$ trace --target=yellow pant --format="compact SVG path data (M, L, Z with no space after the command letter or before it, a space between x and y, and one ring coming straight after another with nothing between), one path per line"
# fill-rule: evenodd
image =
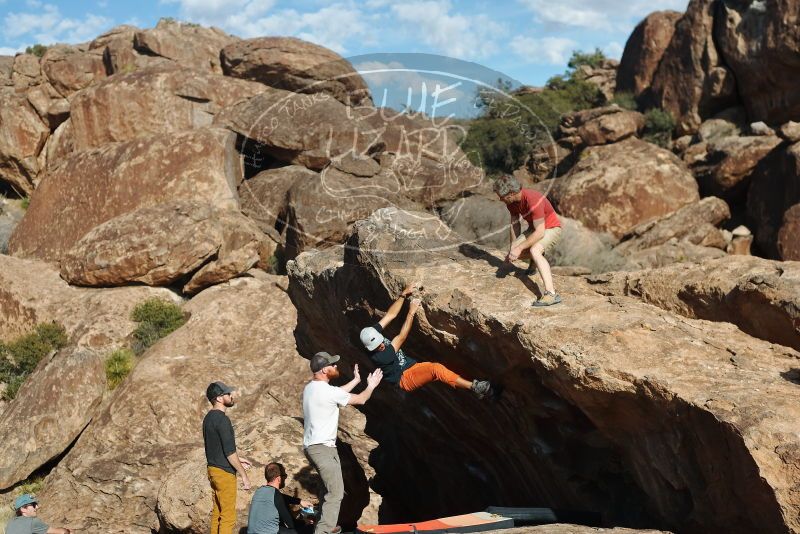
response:
M213 505L212 509L210 530L211 534L233 534L236 523L236 507L237 479L235 475L216 467L208 466L207 471L212 490L212 499Z

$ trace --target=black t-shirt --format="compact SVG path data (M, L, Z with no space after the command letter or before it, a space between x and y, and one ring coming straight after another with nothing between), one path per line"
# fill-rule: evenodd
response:
M394 384L400 383L402 372L418 362L404 354L403 350L396 351L392 345L390 340L385 337L383 329L379 323L372 326L382 335L384 335L384 343L385 347L383 351L375 351L370 354L371 359L383 372L383 379L388 382Z
M211 409L206 415L203 421L203 432L205 452L208 465L222 469L235 475L236 471L226 457L236 452L236 447L233 428L230 420L226 414L220 410L215 409Z

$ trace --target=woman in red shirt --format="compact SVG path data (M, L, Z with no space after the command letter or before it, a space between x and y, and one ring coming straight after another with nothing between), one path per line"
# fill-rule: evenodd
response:
M530 259L535 265L541 276L545 289L543 296L535 302L533 306L547 306L560 303L562 298L555 292L550 266L545 256L561 238L561 223L551 204L545 196L532 189L523 189L517 179L510 175L503 175L494 182L494 191L506 205L511 216L510 233L510 247L505 261L512 262L518 259ZM520 217L528 223L526 232L521 232Z

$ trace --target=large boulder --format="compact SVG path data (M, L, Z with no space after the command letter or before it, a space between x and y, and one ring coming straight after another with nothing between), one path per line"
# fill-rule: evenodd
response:
M405 196L394 177L386 173L380 173L367 180L341 171L332 165L318 173L301 177L287 191L281 218L285 223L285 248L287 258L293 258L306 249L342 244L353 222L368 216L378 208L393 207L401 209L419 209L419 206ZM429 213L428 218L436 219L435 215Z
M68 347L46 357L26 380L15 397L0 414L0 432L7 447L0 461L0 489L5 489L25 479L35 471L67 450L95 415L107 393L104 362L110 352L125 345L136 324L131 319L131 312L136 305L149 298L159 298L170 301L179 300L169 290L141 287L132 287L109 290L96 290L70 287L59 276L57 271L47 264L0 255L0 340L8 341L30 331L36 324L56 322L64 326L69 340Z
M788 208L800 202L800 142L790 145L782 145L763 159L753 173L747 199L747 213L748 227L752 229L756 243L762 254L774 259L779 259L780 255L777 244L779 232L784 223L784 214Z
M702 143L695 148L690 166L699 184L702 196L717 196L730 200L737 200L745 198L750 182L750 178L760 161L781 143L781 139L776 136L725 136L707 143Z
M640 113L624 109L617 106L609 106L601 108L595 108L571 113L563 117L559 129L560 135L565 136L577 135L581 140L583 145L592 146L613 143L635 135L645 126L645 117Z
M70 109L68 100L61 95L50 83L46 82L29 88L26 94L27 99L51 131L55 129L68 118Z
M796 13L797 5L791 0L764 5L756 3L718 2L715 18L714 42L719 49L728 67L735 73L738 92L751 121L763 121L778 126L787 120L800 118L800 99L795 88L800 81L800 64L797 59L800 38L792 13Z
M270 88L265 92L229 108L215 117L215 123L233 130L247 139L241 147L246 161L264 165L271 160L300 165L319 172L334 161L348 173L366 178L380 171L392 175L405 196L415 201L433 205L436 201L456 198L477 188L484 180L483 172L472 164L458 146L459 134L463 132L462 126L453 124L439 125L437 121L420 115L410 115L383 109L346 106L326 93L301 94ZM359 161L361 169L355 169L347 160ZM379 161L380 165L369 164L368 159Z
M368 220L357 223L346 248L307 252L289 264L289 293L298 310L296 337L301 348L325 347L342 356L342 366L369 362L358 342L358 330L375 319L374 309L386 309L409 279L424 281L423 303L406 345L408 355L442 363L469 377L488 377L503 388L495 404L482 403L468 393L433 384L406 396L395 388L380 386L364 409L372 435L385 455L372 456L377 480L391 481L381 493L388 523L413 512L432 517L500 502L529 503L556 508L603 511L605 522L618 525L644 525L683 532L793 531L800 528L794 466L800 459L800 424L794 416L800 396L795 382L798 351L751 337L728 323L688 319L631 298L600 296L573 277L555 277L564 303L532 313L526 279L497 279L495 263L442 250L450 243L422 233L427 228L406 214L396 219L383 209ZM434 485L416 485L413 493L405 489L421 476L440 481Z
M301 497L310 497L319 480L302 455L301 395L304 383L311 379L307 361L297 354L292 331L296 315L285 292L285 279L261 273L258 277L236 279L203 291L183 307L190 316L186 324L148 350L99 415L94 417L68 454L49 475L40 496L48 505L48 520L85 532L148 534L155 531L207 532L211 504L205 473L201 421L209 406L204 394L207 383L218 379L236 386L243 394L229 414L236 427L238 451L256 464L251 473L254 483L264 481L257 473L267 461L277 459L289 468L290 488L298 490ZM350 477L340 519L342 526L352 525L366 506L365 520L376 521L380 497L368 489L367 480L375 474L367 459L374 444L364 433L365 418L351 407L341 413L342 455L350 473L361 477L356 485ZM250 493L238 491L239 527L246 525ZM176 486L186 499L177 499Z
M37 159L49 135L49 129L26 99L22 96L11 94L0 94L0 180L5 186L17 191L21 195L31 193L38 178L40 167Z
M65 98L78 91L106 77L106 70L103 60L102 54L94 51L84 50L76 46L58 45L49 47L41 58L41 70L49 82L60 95Z
M318 180L320 174L301 166L295 164L262 171L251 178L244 180L239 187L239 196L242 212L259 226L266 233L277 231L282 234L285 227L285 213L283 213L286 203L286 194L296 182L312 177Z
M781 259L800 261L800 204L795 204L787 210L784 214L783 224L778 233L777 247Z
M800 262L776 262L748 256L730 256L694 264L685 263L657 269L623 273L609 273L587 279L593 289L605 295L628 295L686 317L733 323L752 336L800 350Z
M708 197L694 203L686 205L674 212L659 220L645 223L634 228L615 249L620 253L626 254L663 244L674 238L689 241L694 244L703 245L719 244L723 248L726 243L717 227L723 222L730 218L730 209L726 202L716 197Z
M238 209L236 189L242 178L240 156L235 147L235 134L221 129L201 129L193 131L162 135L120 143L108 144L97 149L76 153L49 171L37 190L23 219L16 229L9 243L10 253L19 256L57 261L92 229L109 220L140 208L162 203L164 199L201 201L223 208Z
M260 82L273 87L301 93L311 93L322 92L329 94L342 103L350 105L372 105L369 88L350 63L334 52L324 47L293 37L260 37L236 42L223 48L220 54L223 70L226 75Z
M176 133L184 130L208 126L212 123L214 116L223 108L250 97L264 89L260 84L182 68L169 65L146 69L111 77L76 94L71 100L71 118L75 150L79 151L109 143L124 141L156 134Z
M728 107L737 103L736 83L733 74L719 55L712 33L718 1L713 0L692 0L683 16L677 21L674 33L653 76L651 87L653 104L670 112L677 121L676 130L679 135L694 133L703 120Z
M636 26L626 42L617 72L616 87L616 93L629 93L638 99L645 96L650 87L654 75L671 40L675 30L675 24L681 18L682 14L675 11L658 11L650 14Z
M154 286L169 286L187 277L192 277L184 285L184 292L193 293L209 285L222 282L245 272L258 263L265 267L276 246L251 221L237 211L215 208L208 204L184 200L163 203L134 210L102 223L83 236L63 257L61 263L61 275L70 284L85 286L116 286L138 283Z
M40 58L35 55L34 54L17 54L14 58L12 78L15 88L22 90L26 89L31 86L40 84L42 81L42 75L40 62Z
M88 45L89 51L96 51L102 54L104 64L108 75L132 72L145 67L172 63L168 58L148 54L144 51L138 51L134 46L135 35L140 31L137 27L129 25L120 25L97 37Z
M703 261L725 257L726 253L717 241L714 246L707 246L694 243L687 239L673 238L664 243L640 250L628 251L626 258L633 269L652 269L680 263L698 263Z
M699 199L697 185L692 175L680 159L670 152L655 145L633 138L617 143L588 148L567 175L554 180L552 194L560 213L580 221L590 229L609 233L620 237L632 231L637 225L658 219L678 209Z
M161 18L155 28L135 32L133 40L133 46L139 54L165 58L179 65L196 70L209 71L218 74L222 74L220 62L220 52L222 48L238 40L236 37L227 34L217 28L207 28L196 24L188 23Z

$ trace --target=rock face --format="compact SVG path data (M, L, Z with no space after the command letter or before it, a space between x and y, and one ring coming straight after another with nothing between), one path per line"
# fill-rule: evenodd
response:
M747 3L741 4L724 2L719 4L714 31L715 40L727 64L736 75L738 89L751 121L764 121L770 124L780 124L788 119L797 119L800 115L800 98L794 88L800 80L800 70L793 56L798 44L797 28L792 17L783 16L787 12L797 8L790 2L776 4L772 9Z
M780 258L777 245L779 232L784 223L784 214L789 207L800 202L800 143L774 149L768 156L764 158L753 173L747 199L747 213L748 227L752 229L755 237L755 242L762 254L775 259Z
M224 73L233 77L257 81L276 88L301 93L312 93L321 92L329 94L344 104L372 106L372 102L367 85L350 63L337 54L324 47L292 37L261 37L236 42L223 48L220 54Z
M630 93L637 99L647 96L653 77L670 42L674 33L676 22L681 18L682 14L674 11L658 11L652 13L639 23L628 38L620 62L617 74L616 93Z
M400 193L397 181L393 177L383 173L366 180L340 171L331 165L320 173L300 178L287 192L284 208L280 217L286 223L285 238L286 258L293 258L307 248L329 246L342 243L353 222L366 217L378 208L391 206L402 209L414 209L419 207ZM427 214L428 219L438 220L434 214Z
M564 116L559 129L560 135L565 136L575 135L579 136L584 146L594 146L616 142L635 135L645 126L645 117L640 113L615 106L609 106L575 112Z
M97 290L70 287L59 277L58 272L47 264L0 255L0 340L8 341L28 332L37 324L55 321L64 326L69 338L68 347L45 359L21 387L16 397L0 415L0 433L8 446L0 461L0 488L5 489L22 480L67 449L96 413L107 391L104 361L110 352L122 346L137 325L130 318L133 308L146 299L156 297L171 301L178 299L168 290L139 287Z
M66 254L61 262L61 276L71 284L86 286L116 286L134 283L141 283L152 286L169 286L186 277L192 277L184 286L184 292L193 293L209 285L225 281L246 271L258 263L265 265L275 249L255 224L238 212L226 209L214 209L211 205L188 201L178 201L159 204L131 211L97 226L81 238Z
M795 486L799 426L786 414L794 411L800 394L792 380L798 352L752 338L728 323L714 323L681 317L626 297L609 297L583 291L580 280L557 278L560 294L570 296L560 305L530 314L529 290L516 277L497 281L493 257L466 259L435 238L425 237L409 216L392 220L384 209L369 220L357 223L346 250L310 251L289 264L291 297L298 309L297 339L303 352L322 346L342 355L345 367L354 361L371 368L358 344L358 329L376 319L372 308L385 309L407 280L424 280L424 302L407 343L409 355L441 362L468 376L487 376L505 388L494 406L436 384L406 396L382 384L365 408L371 434L379 444L373 455L376 481L392 480L380 489L387 520L439 515L489 504L534 503L558 508L603 510L607 519L621 525L634 523L684 532L786 531L799 529ZM419 486L412 503L404 488L423 473L440 483ZM480 482L481 492L459 492ZM431 450L448 451L427 462Z
M237 432L237 446L243 457L254 461L253 483L260 483L264 464L272 460L282 461L289 471L289 490L298 490L301 497L311 496L319 480L307 465L302 452L301 394L304 383L310 378L307 361L297 355L291 330L296 318L285 292L275 283L286 283L284 278L263 274L256 278L240 278L204 291L183 307L191 316L185 325L147 351L129 377L115 391L107 406L95 417L73 447L46 480L41 500L49 502L47 519L81 531L138 534L175 529L198 533L207 531L211 504L204 466L201 421L209 406L204 396L206 384L217 379L236 386L243 395L230 414ZM353 524L366 506L366 519L375 520L380 498L368 489L366 479L374 475L366 456L375 443L363 434L364 418L352 408L342 410L341 423L344 461L349 472L360 475L358 484L349 483L340 521L345 526ZM250 493L238 491L239 526L245 526ZM181 484L181 501L171 489Z
M484 180L484 172L471 164L457 144L461 127L453 124L439 127L431 119L372 108L350 108L324 93L306 95L275 89L268 90L234 106L215 117L215 124L228 128L247 138L242 147L246 160L257 167L273 161L299 165L319 171L334 163L340 168L349 159L359 160L362 168L358 170L349 165L338 170L365 178L381 170L395 180L397 190L411 200L432 205L437 201L456 198L477 188ZM380 165L368 165L369 158L378 161Z
M676 238L700 245L719 245L723 249L726 243L717 227L721 223L730 218L730 209L724 201L715 197L708 197L682 207L673 213L657 221L643 224L634 228L616 248L619 253L626 254L666 243L671 239Z
M181 65L193 69L221 74L222 70L220 64L220 50L238 39L216 28L207 28L194 24L161 19L155 28L136 32L134 36L133 45L137 52L147 55L162 57Z
M242 182L239 188L239 195L242 212L253 221L266 233L273 231L278 231L282 233L285 227L285 219L282 215L286 202L286 194L296 182L314 178L319 179L319 174L302 166L290 165L260 172L255 176Z
M184 130L209 126L214 116L220 109L255 95L264 88L259 84L171 66L165 66L140 70L132 73L115 76L94 85L75 95L71 100L71 120L74 133L74 148L78 151L100 146L106 143L126 141L155 134L177 133Z
M62 97L68 97L75 92L85 88L97 81L106 77L106 71L101 54L83 50L73 46L57 45L47 49L41 60L41 68L48 81Z
M651 269L668 266L678 263L697 263L713 259L724 257L727 253L719 247L697 245L687 240L680 240L673 238L665 243L637 251L631 252L626 256L630 264L639 269Z
M726 136L705 144L705 153L697 157L691 166L700 186L700 191L703 196L713 195L728 199L740 200L745 197L752 173L760 161L782 142L777 136ZM699 145L696 150L700 150Z
M752 336L800 350L800 262L776 262L753 257L732 256L696 264L675 265L653 270L628 273L609 273L587 278L593 289L604 295L628 295L686 317L733 323Z
M618 143L586 149L578 162L567 175L554 180L552 194L560 213L580 221L592 230L607 232L620 237L632 231L637 225L658 219L686 205L698 200L697 184L691 174L675 155L652 144L636 139L628 139Z
M617 71L619 64L618 60L610 59L604 59L598 66L582 65L575 69L573 76L590 83L596 86L603 95L606 101L610 102L614 97L616 86Z
M19 256L57 261L87 233L104 222L137 209L161 203L164 199L204 201L216 206L238 209L236 190L242 176L239 153L235 149L235 134L221 129L202 129L193 131L151 137L147 139L111 144L93 150L76 153L48 173L37 190L23 219L16 229L9 243L10 253Z
M736 103L736 84L733 74L725 65L718 51L712 34L717 4L716 0L693 0L689 4L685 13L677 22L674 33L653 76L651 87L653 101L657 106L670 112L677 121L676 130L679 135L694 133L702 120Z
M800 204L795 204L784 213L784 217L783 224L779 230L777 246L781 259L800 261Z
M33 189L40 167L37 158L42 149L49 134L49 129L24 97L11 94L0 94L0 182L22 194L29 194Z

